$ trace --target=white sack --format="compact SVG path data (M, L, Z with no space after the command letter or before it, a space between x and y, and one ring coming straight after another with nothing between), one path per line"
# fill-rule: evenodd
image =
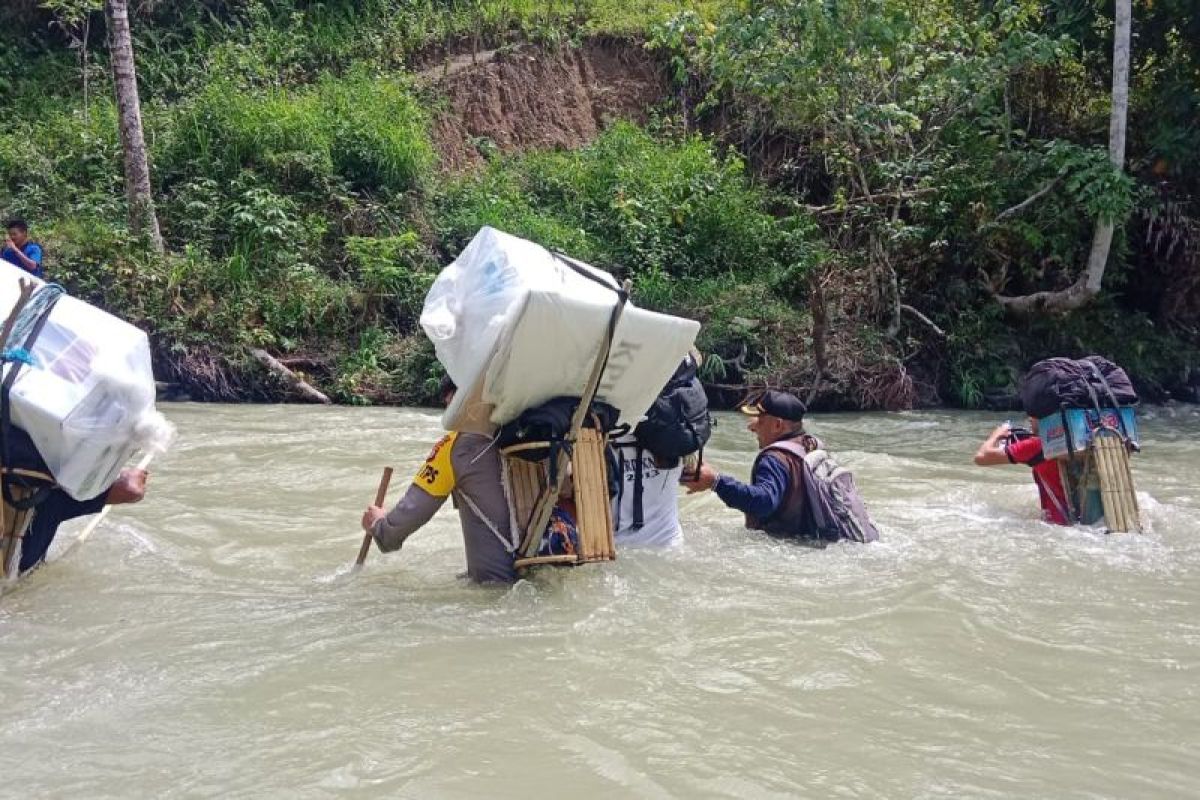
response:
M434 344L439 359L460 389L442 420L448 429L461 429L468 418L483 418L496 426L512 420L524 410L561 395L579 396L584 390L599 349L604 345L619 283L609 273L580 264L612 290L580 275L541 246L484 226L455 261L443 270L427 294L420 324ZM634 424L642 418L693 343L700 323L640 309L629 302L623 311L597 397L621 410L620 421Z
M10 393L11 422L27 432L59 485L75 499L90 499L108 488L136 449L165 446L171 427L154 408L155 388L147 336L137 328L76 298L62 295L30 351L33 363L22 365ZM7 318L18 297L20 278L43 283L8 262L0 262L0 322ZM4 364L3 376L15 366ZM12 344L23 347L24 340Z

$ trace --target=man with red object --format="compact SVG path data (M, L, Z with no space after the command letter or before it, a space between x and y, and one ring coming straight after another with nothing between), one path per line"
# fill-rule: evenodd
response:
M1031 467L1034 481L1038 488L1044 520L1052 524L1067 525L1071 524L1067 501L1057 461L1044 457L1040 438L1037 434L1037 420L1030 417L1030 431L1014 428L1007 422L997 427L980 446L974 458L974 463L982 467L1003 464L1023 464Z

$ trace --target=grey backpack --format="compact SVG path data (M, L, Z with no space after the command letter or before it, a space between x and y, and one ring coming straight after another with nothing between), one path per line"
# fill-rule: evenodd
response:
M819 439L807 434L801 442L779 442L772 446L803 458L807 473L806 494L813 520L821 538L834 538L831 534L836 533L836 538L862 543L878 541L879 533L871 520L855 484L852 472L842 466L824 449Z

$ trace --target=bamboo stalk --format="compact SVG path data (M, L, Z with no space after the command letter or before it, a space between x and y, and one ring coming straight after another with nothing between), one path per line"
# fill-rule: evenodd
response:
M388 488L394 470L390 467L384 467L375 498L375 506L382 507L385 501ZM351 571L356 572L361 569L369 552L373 536L372 532L366 532L356 559Z
M1099 478L1106 525L1110 531L1120 531L1122 523L1121 514L1111 473L1107 450L1104 440L1107 437L1097 434L1090 447L1096 461Z
M1139 527L1136 510L1136 502L1128 460L1128 453L1122 438L1114 434L1109 437L1109 456L1114 482L1118 489L1123 518L1122 532L1137 532Z
M1122 512L1122 532L1134 532L1136 528L1136 516L1133 508L1132 487L1127 468L1127 456L1123 442L1117 435L1108 437L1110 467L1113 479L1118 492L1118 499Z
M1129 489L1128 498L1131 504L1133 517L1132 521L1135 531L1139 533L1143 532L1143 528L1137 496L1132 474L1130 453L1124 442L1122 442L1123 457L1122 458L1123 467Z
M1123 441L1114 433L1101 432L1097 436L1094 444L1098 453L1102 460L1101 485L1102 495L1110 501L1106 506L1106 518L1110 530L1118 532L1129 532L1137 528L1137 516L1134 508L1137 498L1131 498L1132 490L1132 483Z

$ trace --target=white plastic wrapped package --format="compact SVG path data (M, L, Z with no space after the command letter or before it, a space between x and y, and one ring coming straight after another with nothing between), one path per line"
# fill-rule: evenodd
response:
M541 246L486 226L436 279L426 298L420 321L442 364L460 389L442 420L448 429L470 429L470 420L484 420L491 425L505 424L525 410L560 395L578 396L584 391L595 360L605 343L619 283L606 272L574 262L604 285L582 275ZM597 396L620 411L620 422L634 424L642 418L691 346L700 327L698 322L640 309L629 302L621 315Z
M154 409L155 389L148 339L141 330L76 298L61 296L29 351L32 363L22 365L10 392L11 422L27 432L59 485L75 499L90 499L110 487L122 467L137 449L162 448L170 437L170 424ZM0 261L0 320L7 318L19 295L18 279L25 278L43 284L15 266ZM15 365L7 362L2 370L5 377Z

